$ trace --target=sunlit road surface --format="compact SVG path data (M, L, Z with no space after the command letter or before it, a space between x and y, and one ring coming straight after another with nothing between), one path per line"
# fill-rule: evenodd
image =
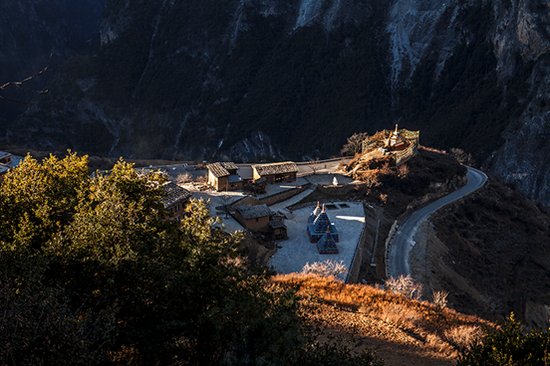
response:
M415 212L398 228L396 233L389 243L388 264L387 272L389 277L396 277L410 274L409 259L409 253L414 244L413 238L416 231L421 224L425 220L434 212L440 208L460 198L465 196L481 187L487 179L485 173L473 168L468 167L467 178L468 182L464 187L438 200Z

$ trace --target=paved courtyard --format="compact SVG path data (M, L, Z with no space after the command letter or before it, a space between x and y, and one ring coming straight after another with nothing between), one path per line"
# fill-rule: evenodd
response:
M314 208L314 206L304 208L293 211L293 219L285 221L289 238L288 240L278 242L279 248L277 253L270 259L269 264L275 270L279 273L288 273L301 272L303 267L307 263L322 262L328 259L333 260L338 262L343 261L347 268L350 267L365 221L365 215L362 203L340 202L328 205L326 211L330 219L336 226L339 232L340 241L337 245L340 254L318 254L317 245L309 242L306 227L308 218ZM340 278L345 281L345 274Z

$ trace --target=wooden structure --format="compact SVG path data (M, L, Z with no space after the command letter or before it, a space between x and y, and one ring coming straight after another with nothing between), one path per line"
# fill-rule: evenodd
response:
M235 163L231 162L215 162L217 163L208 164L207 168L209 172L208 177L208 182L212 187L218 191L224 191L237 190L242 189L243 185L243 181L237 172L238 168Z
M298 169L297 165L293 162L279 162L281 163L259 164L252 166L253 170L254 179L259 180L257 179L264 178L267 183L290 182L296 181Z
M186 204L190 197L191 197L191 193L185 189L172 182L170 182L164 185L166 196L162 201L164 208L169 212L165 220L175 221L179 221L184 213Z
M274 241L275 240L283 240L288 238L286 225L281 221L277 219L269 221L269 227L272 233Z
M240 224L245 228L252 231L267 231L270 223L270 218L272 213L268 206L264 204L260 205L254 206L243 205L235 207L235 217Z

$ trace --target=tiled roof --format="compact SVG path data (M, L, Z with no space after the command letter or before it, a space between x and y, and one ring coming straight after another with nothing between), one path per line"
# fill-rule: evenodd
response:
M286 228L286 225L280 221L278 220L271 220L269 224L270 227L274 229L281 228Z
M233 162L220 162L221 165L227 170L238 170L238 169L237 165Z
M282 163L260 164L251 166L257 171L257 173L261 176L276 174L281 174L285 173L298 172L298 166L293 162L280 162Z
M207 165L207 169L212 172L213 175L217 178L218 178L230 175L230 172L227 170L237 170L238 168L235 163L231 162L217 162L215 163L209 164Z
M266 204L261 204L263 205L251 206L243 205L235 207L236 211L240 213L242 217L246 220L247 219L258 218L262 217L269 216L271 215L271 211Z
M207 165L207 169L217 178L224 177L224 176L228 176L231 174L218 162L210 164Z
M170 183L165 184L164 188L167 196L162 201L165 208L167 208L181 201L184 201L190 198L192 194L185 189L172 182L168 182Z

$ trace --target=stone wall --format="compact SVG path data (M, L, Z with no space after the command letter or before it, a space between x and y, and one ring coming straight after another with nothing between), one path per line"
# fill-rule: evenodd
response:
M267 204L268 206L284 201L301 193L310 187L312 183L307 183L307 184L288 190L271 195L259 199L260 204Z
M318 185L318 190L323 193L330 195L342 196L346 195L356 187L354 184L346 184L342 185L338 185L336 186L330 185Z

